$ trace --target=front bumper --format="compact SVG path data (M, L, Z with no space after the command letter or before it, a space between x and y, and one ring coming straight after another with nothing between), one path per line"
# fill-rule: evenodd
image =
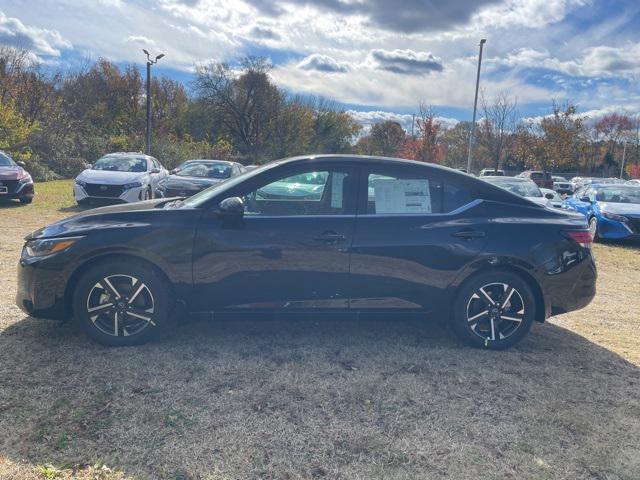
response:
M67 318L69 314L66 308L63 291L60 287L65 284L62 272L57 265L52 265L46 260L21 259L18 266L16 304L22 311L31 316L39 318L57 319L61 320Z
M617 240L624 239L640 239L640 221L634 221L633 223L621 222L616 220L612 220L602 217L598 217L598 236L605 239Z
M8 188L6 193L0 192L0 200L5 199L31 199L35 196L34 183L32 182L30 183L18 184L14 191L10 191Z
M85 189L85 188L77 184L74 184L74 197L78 203L89 203L93 202L98 203L130 203L140 201L144 198L145 186L130 188L123 191L119 196L109 196L89 195Z

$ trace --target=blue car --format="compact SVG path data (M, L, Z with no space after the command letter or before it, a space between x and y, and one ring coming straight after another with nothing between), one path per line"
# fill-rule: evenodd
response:
M578 189L573 195L565 200L565 207L582 213L587 218L592 235L594 239L623 239L640 238L640 187L627 184L591 184Z

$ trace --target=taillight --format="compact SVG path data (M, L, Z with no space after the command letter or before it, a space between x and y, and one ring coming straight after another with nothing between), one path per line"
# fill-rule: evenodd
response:
M567 230L563 232L564 236L573 240L577 243L586 248L590 248L593 242L593 238L591 232L587 230Z

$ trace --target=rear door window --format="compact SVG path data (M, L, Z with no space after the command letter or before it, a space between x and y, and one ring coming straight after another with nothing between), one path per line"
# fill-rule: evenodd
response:
M366 214L383 215L419 215L449 213L471 202L473 198L471 192L460 185L431 175L427 172L415 169L384 169L378 171L370 170L366 178L367 188L366 209L363 209Z

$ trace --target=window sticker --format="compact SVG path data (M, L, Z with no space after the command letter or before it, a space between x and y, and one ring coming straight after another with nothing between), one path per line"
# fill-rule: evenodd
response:
M331 207L334 208L343 208L344 180L347 174L343 172L335 172L332 174L331 197Z
M377 214L416 214L431 213L431 202L429 184L429 180L417 179L375 179L373 183L375 194L375 206Z

